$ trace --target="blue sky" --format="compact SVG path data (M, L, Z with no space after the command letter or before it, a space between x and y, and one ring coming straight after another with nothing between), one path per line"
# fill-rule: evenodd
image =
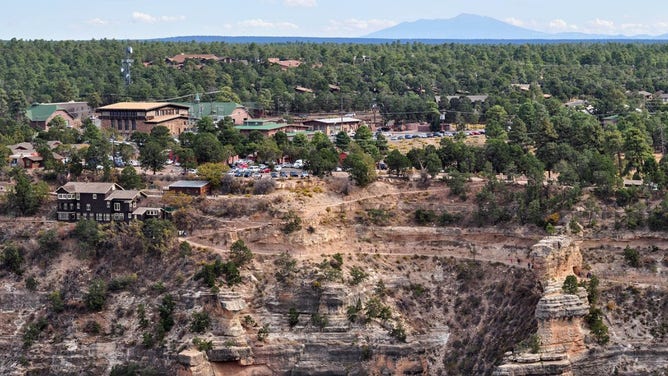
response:
M75 39L135 39L191 35L357 37L406 21L450 18L462 13L469 13L492 17L515 25L545 32L562 32L569 31L616 35L661 34L668 33L668 0L563 0L559 1L539 0L414 0L406 1L384 0L213 0L30 0L4 2L0 14L0 39L43 39L52 40Z

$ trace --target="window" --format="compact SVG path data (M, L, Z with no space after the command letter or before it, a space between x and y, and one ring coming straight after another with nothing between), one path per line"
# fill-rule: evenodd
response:
M107 213L103 215L105 216L104 217L105 221L110 221L110 215L111 214Z
M92 199L95 200L97 199L97 194L92 194Z
M90 211L91 209L91 205L90 204L86 204L86 211Z
M111 201L107 201L106 204L107 208L110 208L111 203L109 202Z
M79 200L80 198L80 194L78 193L76 193L76 200Z
M114 213L112 217L114 221L121 221L125 220L124 213Z
M80 204L78 201L76 204L76 209L79 210L80 210Z
M119 211L121 210L120 205L120 203L114 203L114 211Z
M58 220L68 220L69 218L69 217L68 213L60 212L58 214Z

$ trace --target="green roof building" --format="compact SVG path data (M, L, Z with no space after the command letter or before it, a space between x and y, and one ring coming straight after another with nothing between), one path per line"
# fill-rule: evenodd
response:
M243 105L232 102L177 102L177 104L189 107L189 113L191 118L197 120L206 117L211 117L216 123L226 117L230 117L234 120L234 124L239 125L250 118L250 115L248 111Z

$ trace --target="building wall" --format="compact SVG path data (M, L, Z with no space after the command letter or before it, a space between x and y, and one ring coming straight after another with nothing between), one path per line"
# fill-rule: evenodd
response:
M180 193L190 195L204 195L208 194L209 190L209 185L199 188L174 187L170 187L168 191L173 192Z
M240 125L244 123L244 121L250 119L250 115L246 109L240 108L238 108L234 110L230 116L234 121L235 126L236 125Z
M102 128L115 129L120 133L124 135L129 135L136 131L148 133L156 126L163 126L167 127L172 135L177 136L188 128L188 109L174 106L166 106L148 111L138 110L102 110L99 117ZM161 121L160 118L169 117L171 116L180 116L169 120Z

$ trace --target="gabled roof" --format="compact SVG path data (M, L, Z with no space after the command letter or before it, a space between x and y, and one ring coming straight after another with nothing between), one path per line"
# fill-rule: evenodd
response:
M92 183L74 182L70 182L58 188L57 192L61 190L68 193L86 193L105 194L112 190L121 189L122 191L122 187L114 183Z
M162 208L156 207L139 207L133 211L132 214L133 215L143 215L149 210L155 210L159 212L162 212L163 210Z
M120 200L131 200L135 198L140 195L145 196L141 191L135 190L115 190L105 197L105 201Z
M159 108L166 107L177 107L188 108L188 106L173 103L163 102L121 102L101 107L98 108L98 111L103 110L140 110L147 111Z
M43 105L37 104L30 107L26 112L26 117L31 121L45 121L59 108L54 104L47 104Z

